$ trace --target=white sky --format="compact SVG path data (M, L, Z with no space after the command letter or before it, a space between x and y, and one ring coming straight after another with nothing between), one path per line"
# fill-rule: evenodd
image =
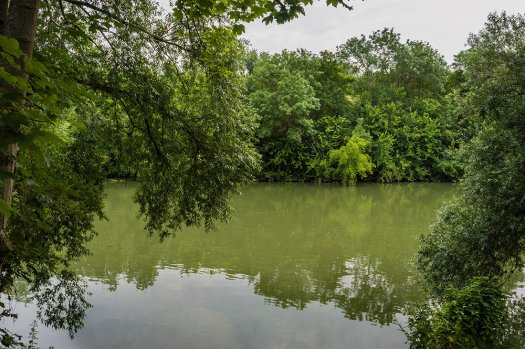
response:
M505 10L509 13L525 13L525 0L373 0L357 1L347 0L347 3L354 6L353 12L340 8L327 7L324 0L306 8L306 15L282 25L272 24L267 26L260 22L247 24L244 37L250 41L253 48L273 53L286 49L291 50L302 48L315 52L323 50L333 50L349 38L363 34L367 35L376 30L388 27L393 28L402 35L403 40L407 39L427 41L451 62L454 55L464 48L469 33L476 32L481 29L489 12Z

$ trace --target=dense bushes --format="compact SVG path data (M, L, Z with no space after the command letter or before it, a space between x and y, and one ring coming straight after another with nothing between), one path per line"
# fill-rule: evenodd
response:
M513 272L523 268L525 245L525 106L525 76L523 67L525 63L525 16L509 16L504 13L490 15L484 29L480 33L469 38L470 48L456 57L457 75L460 79L461 103L474 122L477 133L462 152L465 173L461 183L461 195L443 208L429 234L422 237L417 263L423 278L433 295L445 296L439 308L411 317L414 329L409 337L413 348L523 348L525 312L523 312L523 298L504 307L501 286Z
M480 275L504 277L524 266L523 255L525 248L525 140L525 93L523 89L525 78L523 67L525 52L525 17L502 15L491 15L485 29L479 34L470 38L471 48L461 55L458 62L465 78L464 86L466 103L469 107L478 129L478 133L463 151L465 174L461 184L462 195L442 210L430 234L424 237L418 259L418 264L426 280L441 291L448 284L463 286L470 278Z
M258 136L258 149L262 156L261 179L276 181L347 181L353 184L356 179L386 182L405 181L456 180L462 172L454 155L459 146L470 137L469 124L453 102L457 76L452 74L440 55L426 43L408 41L402 44L399 35L390 30L384 30L367 37L349 39L335 54L325 51L318 56L303 50L272 55L251 53L248 67L247 90L248 98L260 117ZM346 178L333 156L350 141L353 134L363 139L365 144L359 151L370 158L371 166Z
M491 348L521 348L523 344L521 336L523 329L519 330L510 326L510 308L512 304L508 302L499 285L487 278L475 278L462 289L448 288L441 306L425 304L418 308L409 321L409 330L407 334L410 344L410 348L417 349L458 349L469 348L474 349Z
M329 151L329 162L322 162L322 164L326 164L326 170L324 177L329 179L338 180L346 184L356 184L358 174L361 178L365 178L368 174L372 172L373 166L370 156L365 151L368 141L356 135L352 135L345 145L338 149Z
M340 181L369 180L383 182L412 181L455 181L461 176L461 167L455 155L458 148L473 136L471 121L467 118L461 96L463 76L460 72L451 70L440 55L426 43L413 41L401 42L399 35L389 29L372 33L369 37L352 38L338 48L337 52L324 52L317 54L302 50L271 55L266 53L248 52L245 61L245 92L247 101L259 116L259 125L256 131L256 145L261 158L261 171L255 175L261 180L278 181ZM109 140L104 164L108 177L140 177L141 166L131 154L143 151L133 136L138 130L121 128L127 121L114 118L111 123L106 122L96 131ZM353 135L366 141L360 152L370 158L372 166L347 178L333 157L342 147L347 145Z

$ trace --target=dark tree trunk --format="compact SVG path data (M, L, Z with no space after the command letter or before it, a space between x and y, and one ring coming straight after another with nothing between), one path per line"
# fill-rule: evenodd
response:
M17 40L22 51L27 57L32 57L34 43L36 31L36 21L37 17L39 0L0 0L0 33ZM14 187L14 180L13 176L15 172L17 156L18 156L18 144L14 143L9 145L2 151L1 158L2 172L7 173L8 177L4 179L4 183L2 197L7 204L11 206ZM11 242L8 235L7 228L8 218L0 214L0 251L4 256L6 252L11 251ZM13 71L10 67L4 66L7 71L27 79L27 75L20 71ZM19 132L19 128L6 131L15 133ZM0 61L0 66L4 63ZM1 87L7 88L5 85ZM24 62L21 59L20 63ZM21 91L14 91L21 93Z
M9 0L0 0L0 35L2 35L6 36L7 34L7 17L9 6Z

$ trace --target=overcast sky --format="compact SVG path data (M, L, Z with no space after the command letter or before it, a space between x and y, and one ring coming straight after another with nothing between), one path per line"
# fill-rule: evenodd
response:
M469 33L476 32L481 29L490 11L506 11L510 13L525 13L525 0L384 0L346 1L355 7L353 11L348 11L340 7L336 8L326 6L324 0L306 8L306 15L283 25L272 24L267 26L259 22L248 24L244 36L256 50L274 53L285 49L292 50L303 48L316 52L323 50L333 50L349 38L363 34L367 35L376 30L388 27L393 28L402 35L403 40L407 39L427 41L451 62L454 55L464 48Z

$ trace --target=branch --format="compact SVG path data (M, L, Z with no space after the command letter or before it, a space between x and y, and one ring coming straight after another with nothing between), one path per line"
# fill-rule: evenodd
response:
M351 6L347 4L342 0L339 0L339 4L340 4L345 8L350 11L352 11L354 9L353 6Z
M62 17L63 17L64 23L69 24L73 26L83 33L84 33L84 30L79 26L75 23L70 21L66 18L65 9L64 10L63 0L59 0L60 9ZM88 40L96 47L102 52L104 51L102 47L97 44L94 40L87 35L85 35Z
M154 148L155 152L157 156L162 162L166 167L169 167L169 161L168 159L162 151L156 141L151 129L149 120L144 114L143 119L144 123L145 121L146 129L146 133L152 144Z
M282 1L278 0L274 0L274 2L278 4L280 6L280 10L284 12L285 10L286 12L286 7L283 3Z
M126 25L150 37L156 41L162 42L176 47L180 49L189 53L193 53L191 50L175 42L171 41L159 36L152 33L146 29L142 27L132 23L127 20L116 15L107 10L94 5L84 1L74 0L64 0L64 1L76 6L89 8L97 12L101 13L114 20L121 23Z

